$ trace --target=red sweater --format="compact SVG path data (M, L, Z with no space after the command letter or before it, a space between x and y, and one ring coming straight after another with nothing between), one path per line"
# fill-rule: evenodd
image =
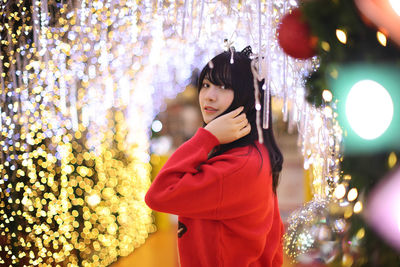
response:
M144 198L148 206L154 210L179 215L178 242L181 267L276 267L282 265L282 250L281 239L283 232L283 225L280 217L277 198L272 189L272 178L268 152L264 146L256 142L259 151L253 146L234 148L221 155L208 159L208 155L213 148L219 144L217 138L205 129L200 128L194 136L176 150L163 167ZM259 157L261 151L263 159Z

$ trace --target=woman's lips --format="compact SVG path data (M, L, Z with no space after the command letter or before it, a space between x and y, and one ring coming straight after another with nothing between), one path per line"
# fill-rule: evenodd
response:
M205 106L204 109L205 112L210 113L214 113L218 111L218 110L214 108L209 106Z

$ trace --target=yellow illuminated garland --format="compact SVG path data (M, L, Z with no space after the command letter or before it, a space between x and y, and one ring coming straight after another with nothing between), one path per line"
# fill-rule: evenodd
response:
M150 210L142 200L150 184L150 168L149 161L146 123L137 123L134 133L128 129L129 120L137 120L135 106L130 106L127 97L134 89L131 82L136 71L132 66L132 58L127 58L118 43L129 49L134 49L135 43L122 43L123 33L135 27L136 14L127 17L128 7L134 11L135 1L122 1L118 4L107 2L93 1L90 8L84 7L88 2L82 2L79 11L58 1L5 1L1 7L2 26L1 45L1 138L2 154L0 158L0 169L2 176L0 183L0 264L7 266L24 265L30 266L63 264L68 263L72 266L107 266L121 256L127 255L144 242L149 232L154 231Z

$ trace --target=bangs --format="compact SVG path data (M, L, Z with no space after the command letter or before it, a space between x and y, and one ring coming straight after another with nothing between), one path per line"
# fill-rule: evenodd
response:
M201 87L204 79L208 80L212 83L219 86L223 86L226 88L232 88L232 69L231 65L229 61L230 60L229 56L228 56L223 53L212 59L212 61L206 65L200 75L199 84L199 90ZM213 65L212 67L209 65Z

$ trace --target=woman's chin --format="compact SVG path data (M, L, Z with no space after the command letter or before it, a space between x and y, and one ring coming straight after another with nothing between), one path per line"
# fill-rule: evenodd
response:
M213 120L215 118L211 118L210 116L203 116L203 120L205 123L206 124L207 124Z
M213 118L209 118L204 120L206 124L207 124L214 120L215 118L214 116Z

